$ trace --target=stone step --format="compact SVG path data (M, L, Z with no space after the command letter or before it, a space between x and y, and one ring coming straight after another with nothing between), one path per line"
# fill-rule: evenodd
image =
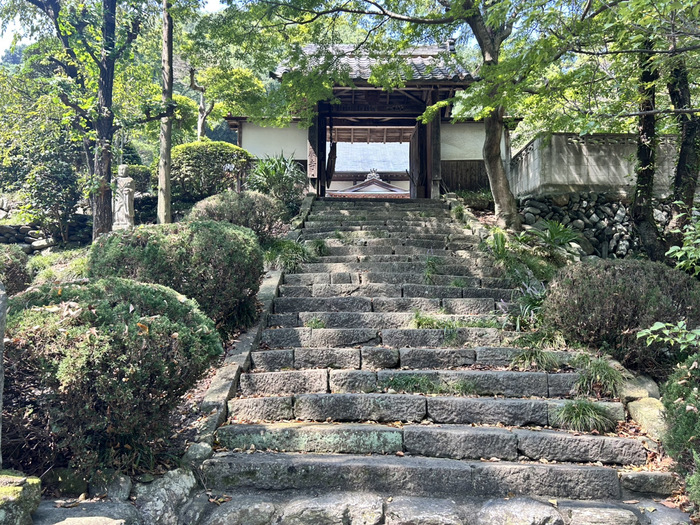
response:
M408 328L415 327L415 313L395 312L390 313L376 312L363 313L351 312L301 312L297 314L273 314L268 317L268 327L277 328L296 328L300 327L323 328L373 328L377 329L392 328ZM492 310L491 314L479 315L466 314L456 315L435 314L429 317L437 322L450 323L454 326L484 326L488 325L503 326L507 321L507 317L495 315Z
M492 328L420 329L384 329L350 328L346 329L334 328L289 328L267 329L262 332L262 344L270 348L315 347L344 347L360 345L383 345L396 348L407 347L426 347L437 348L446 347L481 346L497 345L501 339L500 329Z
M302 490L332 491L347 490L446 498L478 496L501 497L524 495L586 500L593 499L620 499L623 494L617 470L609 467L501 462L475 462L442 458L276 453L242 453L226 452L217 454L202 464L202 473L211 489L236 493L242 489L261 489L276 491L293 489ZM450 522L424 522L425 523L456 523Z
M522 460L579 463L596 463L627 465L644 465L647 459L647 451L639 440L551 431L538 431L457 425L409 425L398 427L375 424L283 423L267 424L236 424L220 427L215 435L220 445L229 449L250 449L289 452L351 454L394 454L400 452L416 456L474 460L495 458L508 461Z
M240 391L242 396L328 393L370 393L387 390L402 393L409 393L493 396L555 398L569 396L578 378L577 373L556 373L477 370L383 370L376 371L359 370L312 369L271 372L243 373L240 378Z
M371 210L406 210L425 211L433 209L449 209L449 205L443 201L424 199L373 199L369 200L345 199L337 199L339 198L327 199L320 198L315 200L312 207L312 211L327 209L336 210L353 209L357 208Z
M373 393L351 394L318 394L296 394L292 396L232 398L228 404L229 415L232 421L281 421L285 420L359 422L373 421L389 423L394 422L419 422L426 420L439 424L488 425L555 427L557 410L566 401L553 399L525 399L515 398L424 396L416 394L395 394ZM623 403L599 401L599 405L608 409L613 420L622 421L626 418Z
M258 371L272 371L286 369L303 369L322 368L345 369L362 369L369 370L402 368L409 369L447 369L467 367L474 365L481 366L508 367L522 349L498 347L455 348L451 349L363 347L361 348L293 348L252 352L252 368ZM555 352L561 362L568 362L576 352Z
M352 245L390 247L405 246L423 249L427 251L456 250L474 250L477 244L466 239L462 236L453 236L457 239L452 240L450 235L427 233L385 232L350 231L338 234L340 238L335 237L328 232L306 232L302 229L300 238L302 241L318 239L324 240L329 245Z
M451 218L449 210L445 208L435 207L429 210L385 209L366 209L362 210L350 209L336 209L332 208L320 209L312 209L309 215L311 217L338 218L340 219L360 216L368 218L375 217L386 217L417 218L421 219L427 217L444 217Z
M445 252L445 255L431 255L426 253L414 254L396 254L374 255L329 255L316 257L315 262L322 263L417 263L425 264L429 263L439 269L442 265L465 264L471 267L487 267L494 266L493 260L486 255L475 252L464 252L466 256L461 256L447 255L451 252Z
M373 263L361 263L305 263L300 265L300 273L343 273L366 272L395 273L423 273L425 278L430 278L435 274L474 277L499 277L502 273L502 269L493 267L478 268L466 263L444 264L437 267L434 273L430 272L425 263L419 262Z
M405 285L404 292L408 297L375 297L371 298L362 296L310 297L286 296L275 298L273 311L277 314L307 312L413 312L417 310L424 314L444 314L463 315L492 314L496 311L494 298L485 297L461 297L463 290L459 288L440 287L417 285ZM428 293L420 294L420 291L434 289L437 297L441 294L447 296L442 298L427 298Z
M302 234L308 234L337 232L342 237L347 236L360 237L376 233L378 237L383 237L389 234L402 234L409 238L415 234L443 236L460 233L464 231L462 226L436 221L432 223L428 222L424 223L396 221L392 224L385 224L380 221L369 222L349 221L345 223L329 223L325 221L306 222Z

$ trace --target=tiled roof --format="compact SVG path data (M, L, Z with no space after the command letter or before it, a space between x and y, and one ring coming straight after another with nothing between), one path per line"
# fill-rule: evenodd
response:
M443 46L421 46L406 51L404 55L407 63L410 67L411 72L405 80L422 81L439 81L464 82L472 79L471 74L454 60L449 60L451 48ZM381 57L370 57L365 53L356 51L356 45L335 45L330 49L338 59L338 70L347 70L352 81L367 81L371 74L372 67L382 61ZM279 78L286 72L291 71L295 68L287 64L283 64L278 67L273 76ZM312 56L321 49L316 45L309 45L304 48L305 54Z

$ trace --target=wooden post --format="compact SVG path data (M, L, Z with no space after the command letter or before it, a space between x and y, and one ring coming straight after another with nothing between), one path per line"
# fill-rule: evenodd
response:
M442 111L440 111L428 125L428 132L429 136L428 145L429 154L428 159L430 176L428 180L430 187L430 192L429 197L433 199L439 199L440 195L440 188L442 180L441 171L441 117ZM438 101L438 94L435 90L431 95L430 100L432 105Z
M319 173L318 137L318 117L315 117L312 125L308 128L307 145L307 176L311 179L315 179L315 189L318 196L321 196L321 189Z
M319 186L320 192L318 193L319 197L325 197L328 181L327 182L326 163L326 141L327 137L326 124L327 118L323 115L319 115L317 118L317 143L318 147L317 151L318 161L318 168Z

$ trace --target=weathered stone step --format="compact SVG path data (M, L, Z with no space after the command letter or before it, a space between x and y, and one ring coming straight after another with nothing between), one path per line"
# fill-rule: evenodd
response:
M401 221L397 221L393 224L383 224L379 221L375 221L371 223L363 223L352 221L348 221L344 224L338 223L329 223L325 222L306 222L302 233L305 237L310 234L337 232L342 236L348 236L352 233L354 237L372 236L376 232L378 237L382 237L388 234L402 234L408 237L417 234L425 235L430 234L437 236L443 236L460 233L464 231L462 226L437 221L433 223L428 222L420 223L413 222L405 223Z
M404 246L423 249L428 251L449 250L475 250L476 244L468 240L463 240L461 236L454 240L444 234L426 233L384 232L351 231L339 234L341 238L335 238L327 232L306 232L301 230L301 240L321 239L332 245L355 245L391 247ZM336 243L331 241L341 241Z
M555 412L566 401L550 399L517 399L485 397L466 397L424 396L416 394L396 394L374 393L352 394L326 394L320 393L278 397L233 398L228 402L230 420L247 421L280 421L284 420L364 422L368 421L387 422L420 422L426 419L438 424L462 424L552 427L556 426ZM624 405L616 402L597 402L609 411L612 418L619 421L625 419Z
M391 210L406 210L425 211L433 209L449 209L449 205L441 201L425 199L371 199L371 201L366 200L338 199L339 198L327 199L320 198L315 200L312 207L312 211L327 209L333 210L354 209L380 210L384 209Z
M373 328L377 329L394 328L408 328L415 327L415 313L395 312L390 313L378 312L301 312L297 314L273 314L268 317L268 328L297 328L301 327L320 328ZM502 326L508 321L507 316L492 314L475 315L471 314L454 315L444 314L436 314L429 317L437 322L452 323L453 326Z
M450 252L445 251L438 254L429 254L425 252L409 254L356 255L332 255L318 256L314 262L331 263L350 263L361 262L366 263L411 262L424 263L428 262L438 268L442 265L459 264L464 264L482 266L493 266L494 262L490 257L485 254L478 252L459 252L465 255L461 256L454 255Z
M576 499L621 499L622 492L617 470L606 467L593 467L573 465L527 464L504 462L473 462L441 458L296 454L284 453L259 453L253 454L228 452L218 454L203 463L202 471L211 489L235 492L247 488L274 490L294 489L328 491L348 490L371 491L418 496L448 497L529 495Z
M274 423L248 425L242 424L227 425L218 429L216 437L220 445L229 449L250 449L289 452L354 454L394 454L401 452L415 456L473 460L496 458L509 461L524 460L578 463L599 462L606 464L629 465L646 464L647 451L639 440L549 431L538 431L457 425L406 425L401 428L376 424Z
M409 295L405 297L383 297L379 296L371 298L362 296L318 297L310 297L286 296L275 299L274 310L276 314L307 312L414 312L416 309L425 314L437 314L441 313L461 315L491 314L495 312L495 300L488 297L461 297L463 290L458 288L428 286L418 285L405 285L404 293ZM431 291L435 292L436 297L445 296L442 298L431 298L427 297ZM426 290L425 294L420 292Z
M427 263L417 262L373 263L361 263L305 263L300 265L300 273L347 273L362 272L407 273L421 273L426 274ZM460 265L457 260L454 264L447 264L439 265L435 274L474 277L499 277L502 273L501 268L487 267L481 268L473 266L466 261ZM428 278L432 277L433 273L429 272Z
M344 347L360 345L383 345L396 348L407 347L428 347L437 348L444 347L481 346L497 345L501 339L500 330L493 328L422 329L384 329L380 331L376 329L356 328L341 329L337 328L279 328L265 330L262 335L262 343L270 348L311 347Z
M333 208L319 209L313 208L310 213L309 217L315 216L332 218L336 217L340 219L359 216L368 218L375 217L395 217L410 218L415 217L421 219L427 217L451 217L448 208L435 207L428 210L388 209L366 209L362 210L352 209L337 209Z
M507 367L522 350L508 347L487 347L440 349L426 348L401 348L369 347L358 348L295 348L258 351L251 354L252 368L258 371L272 371L286 369L304 369L321 368L374 370L403 368L410 369L446 369L468 367L473 365L501 367ZM556 352L557 357L564 363L569 361L574 352Z
M462 251L458 253L450 252L446 250L433 250L432 253L428 250L416 247L400 245L394 246L383 246L347 245L340 242L331 242L338 239L326 241L326 248L328 256L370 256L393 255L436 256L444 256L459 257L465 259L480 257L488 258L488 255L476 250ZM306 240L306 244L310 246L312 242Z
M493 396L554 398L569 396L578 377L577 373L556 373L477 370L381 370L377 371L312 369L271 372L249 373L241 374L240 389L242 396L326 393L371 393L388 389L408 393Z

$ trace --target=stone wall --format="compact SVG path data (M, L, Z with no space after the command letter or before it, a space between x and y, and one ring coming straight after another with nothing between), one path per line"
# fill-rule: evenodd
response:
M56 244L55 239L47 238L44 233L35 226L31 225L0 225L0 244L18 244L25 253L29 254L46 249ZM69 246L77 247L91 241L91 227L89 223L89 216L85 215L75 215L73 222L69 228Z
M629 205L627 200L622 200L615 194L585 192L565 195L558 195L523 199L520 206L521 215L525 224L533 226L544 220L553 220L569 226L583 235L579 244L586 254L607 258L612 256L621 258L632 255L639 250L639 245L632 233L632 222L629 213ZM662 229L668 224L670 217L670 205L658 204L654 212L655 219Z
M613 194L622 197L631 196L635 181L634 173L637 136L629 134L601 134L582 136L575 134L554 134L549 139L539 138L532 141L513 157L508 178L513 192L519 198L547 195L569 194L575 192L595 192ZM663 136L659 141L655 190L657 197L663 197L668 194L669 182L672 178L676 156L676 142L673 136Z

